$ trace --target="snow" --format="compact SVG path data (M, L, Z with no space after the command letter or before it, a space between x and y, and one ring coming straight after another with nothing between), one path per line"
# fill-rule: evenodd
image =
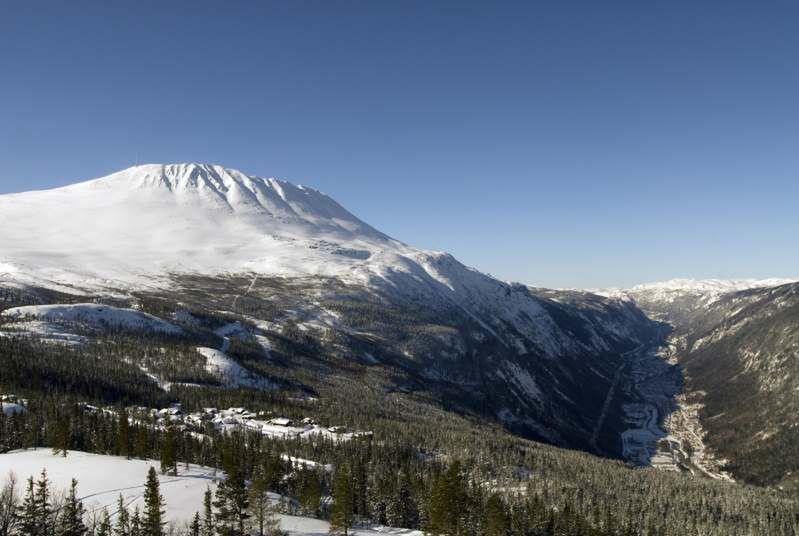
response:
M560 332L541 304L524 286L508 284L468 267L446 253L419 250L391 238L358 219L326 194L272 178L260 178L215 165L199 164L147 165L132 167L109 176L57 189L0 196L0 264L0 282L45 286L70 291L126 292L135 289L167 289L179 274L252 275L250 292L260 277L335 277L343 282L419 300L434 308L459 309L485 330L522 355L534 346L550 358L572 351L570 335ZM259 339L265 350L269 350L269 340ZM324 323L335 322L334 318L318 319ZM513 340L505 336L515 331Z
M231 272L242 273L343 275L365 261L336 253L340 249L364 251L370 256L382 249L402 249L402 245L365 224L323 193L271 178L250 177L238 171L205 164L140 165L106 177L51 190L0 196L0 249L6 277L30 274L36 279L87 287L104 287L108 280L125 282L135 287L165 284L155 277L171 272L218 274ZM317 247L320 240L333 245L327 248Z
M158 461L128 460L118 457L70 451L67 457L54 456L48 448L0 454L0 480L4 480L9 473L13 471L21 485L30 476L38 477L43 468L47 470L48 477L56 489L67 489L73 477L78 480L78 494L90 513L106 507L113 514L116 510L117 499L122 493L126 506L131 510L136 507L143 508L143 485L150 467L161 468ZM203 495L208 487L215 491L217 474L213 468L190 465L188 471L180 463L177 477L159 475L160 488L165 500L167 520L178 524L187 523L202 506ZM297 516L279 515L282 528L297 536L328 536L330 524L321 520ZM382 527L374 527L367 529L357 529L350 532L356 536L375 536L388 534L398 536L423 536L420 531ZM269 494L273 501L277 501L280 496Z
M320 467L327 473L332 473L334 469L333 464L322 464L318 462L301 458L290 456L286 454L282 454L281 459L291 463L294 468L304 468L314 470Z
M97 328L121 328L131 330L160 332L170 334L181 334L182 330L178 327L146 313L130 309L125 309L90 303L82 304L60 305L25 306L8 309L2 312L3 317L13 321L35 320L53 324L79 324Z
M17 322L5 326L5 330L0 331L0 337L7 337L22 336L31 337L41 342L48 344L60 344L68 346L73 346L83 344L89 340L85 337L70 333L60 326L46 322L38 321L25 321L23 322Z
M7 402L0 402L0 408L5 416L11 416L17 413L26 413L27 411L25 407L19 404Z
M229 341L225 338L225 344L222 350L204 347L198 347L197 351L206 358L206 370L217 376L227 385L231 387L246 387L258 389L272 389L276 387L268 380L250 372L228 356L224 351L229 345Z
M624 299L639 299L644 298L649 301L665 303L670 303L685 295L700 296L704 298L704 302L707 306L724 294L758 288L774 287L799 281L799 278L737 279L698 279L678 278L665 281L642 284L628 288L592 289L587 291L602 296Z

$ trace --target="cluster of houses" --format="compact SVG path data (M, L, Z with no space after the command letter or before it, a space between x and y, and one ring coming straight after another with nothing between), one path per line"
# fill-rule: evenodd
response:
M304 438L325 437L335 441L348 441L356 437L371 437L371 432L360 432L350 431L344 426L323 426L312 419L307 417L297 421L282 416L271 416L265 412L253 412L243 407L232 407L227 409L205 408L199 412L185 412L180 404L176 403L162 409L137 408L139 414L146 413L157 420L159 424L165 425L170 423L184 426L198 432L203 432L210 426L222 432L244 429L261 433L266 436L278 438Z

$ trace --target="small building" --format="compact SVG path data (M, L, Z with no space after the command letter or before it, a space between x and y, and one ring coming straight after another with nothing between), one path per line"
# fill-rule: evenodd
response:
M283 417L278 417L270 420L269 423L273 425L278 426L288 427L293 426L293 422L291 419Z

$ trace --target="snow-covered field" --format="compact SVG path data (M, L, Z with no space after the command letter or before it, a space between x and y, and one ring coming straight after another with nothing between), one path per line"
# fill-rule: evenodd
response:
M123 458L70 451L68 457L54 456L49 449L26 450L0 454L0 481L12 471L21 483L30 476L38 477L43 468L56 489L67 489L72 478L78 479L78 492L89 512L100 510L106 506L112 514L116 511L117 499L121 493L128 508L143 507L143 486L149 466L159 468L158 461L127 460ZM169 521L181 525L189 520L195 512L201 510L203 496L207 488L215 490L217 478L221 477L211 468L190 465L187 471L181 463L177 477L159 475L161 491L166 501L166 516ZM329 532L329 524L321 520L296 516L279 515L281 526L292 534L310 536L326 536ZM352 534L359 536L393 535L398 536L422 536L420 531L382 527L356 529ZM274 494L273 499L278 501L278 496Z

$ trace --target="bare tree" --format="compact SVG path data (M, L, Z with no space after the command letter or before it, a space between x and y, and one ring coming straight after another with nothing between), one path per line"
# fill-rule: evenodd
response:
M10 536L15 530L18 521L17 514L19 503L19 497L17 491L17 481L14 473L10 472L0 492L0 536Z

